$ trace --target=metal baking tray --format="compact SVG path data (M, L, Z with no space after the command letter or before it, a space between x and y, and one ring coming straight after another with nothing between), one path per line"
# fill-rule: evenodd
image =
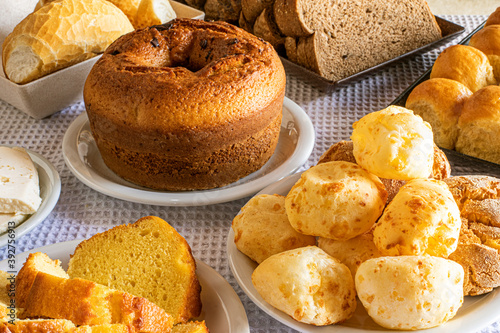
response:
M329 80L321 76L317 73L288 60L285 56L281 55L281 58L286 70L291 71L299 71L299 73L307 73L308 77L319 83L328 85L329 86L334 86L338 84L345 83L389 64L397 61L414 54L421 53L430 49L444 45L450 38L457 36L465 31L465 28L461 26L437 16L434 16L442 32L442 38L438 40L406 53L364 70L342 79L335 81Z
M452 150L441 148L447 156L452 166L452 170L454 174L468 174L472 171L493 176L500 177L500 165L495 163L470 156ZM431 67L414 82L390 104L392 105L405 106L407 98L415 87L424 81L430 79ZM484 27L485 22L483 22L470 33L462 40L457 44L467 45L474 34Z

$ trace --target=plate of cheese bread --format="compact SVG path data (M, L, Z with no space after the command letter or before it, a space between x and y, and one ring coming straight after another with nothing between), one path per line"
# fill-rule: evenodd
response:
M0 246L14 245L16 239L27 233L44 220L54 208L59 198L61 187L60 177L54 166L43 156L33 151L21 147L9 146L0 146L0 201Z
M253 302L269 315L288 326L302 332L348 332L402 330L423 330L430 332L474 332L498 319L500 275L500 255L498 251L500 187L500 178L482 175L454 176L446 155L434 144L431 126L410 110L400 106L390 106L385 109L368 114L353 124L352 140L337 142L324 153L316 165L298 174L292 175L264 189L246 203L234 219L228 236L227 249L230 267L240 286Z
M249 332L248 323L244 309L238 297L227 281L208 265L193 258L190 247L182 236L164 220L154 216L140 218L134 223L121 225L98 234L86 240L76 240L46 246L23 253L1 262L2 283L14 296L14 302L4 304L6 296L2 294L0 307L2 317L7 319L0 324L8 329L14 319L17 331L26 332L35 330L41 332L143 332Z

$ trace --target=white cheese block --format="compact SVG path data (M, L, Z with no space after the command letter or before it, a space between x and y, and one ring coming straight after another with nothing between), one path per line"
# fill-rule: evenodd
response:
M30 214L7 213L6 213L0 213L0 234L6 233L9 228L13 228L15 227L26 220L30 215Z
M35 165L26 151L22 148L16 147L12 148L6 147L0 147L0 213L14 213L31 214L37 211L40 205L41 201L38 174Z

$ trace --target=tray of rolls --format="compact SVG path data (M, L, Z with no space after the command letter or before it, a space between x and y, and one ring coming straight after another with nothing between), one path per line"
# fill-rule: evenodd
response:
M489 16L487 20L481 24L456 45L449 46L440 53L431 67L391 103L395 105L404 106L419 115L431 125L433 129L435 142L440 147L453 159L466 159L474 164L485 163L496 169L500 163L500 145L497 138L500 131L500 106L497 102L500 98L500 88L498 84L500 80L500 67L497 60L500 56L500 8Z

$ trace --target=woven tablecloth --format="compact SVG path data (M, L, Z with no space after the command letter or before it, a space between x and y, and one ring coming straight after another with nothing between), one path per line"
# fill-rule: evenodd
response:
M59 201L48 217L30 232L16 240L18 253L53 243L86 238L120 224L131 223L144 216L155 215L167 220L190 243L194 256L217 270L231 285L237 293L246 309L251 332L292 332L294 331L264 313L249 299L238 285L229 268L226 252L227 235L233 218L250 197L220 204L190 207L167 207L133 203L106 196L84 185L73 175L65 164L62 152L62 142L65 132L74 119L85 110L81 101L45 119L35 120L0 99L0 144L19 145L39 153L51 162L60 174L62 185ZM440 51L449 45L457 43L487 18L483 16L445 16L444 18L465 27L466 31L439 48L405 58L347 83L331 87L311 82L303 71L287 70L287 81L286 96L302 107L311 119L316 131L315 148L307 161L298 171L304 170L315 164L321 155L332 144L350 137L353 122L370 112L380 110L388 105L431 66ZM471 171L468 165L452 162L453 174L465 174ZM476 167L473 172L500 176L500 168ZM500 332L500 322L492 324L477 332ZM0 259L6 258L6 247L0 249Z

